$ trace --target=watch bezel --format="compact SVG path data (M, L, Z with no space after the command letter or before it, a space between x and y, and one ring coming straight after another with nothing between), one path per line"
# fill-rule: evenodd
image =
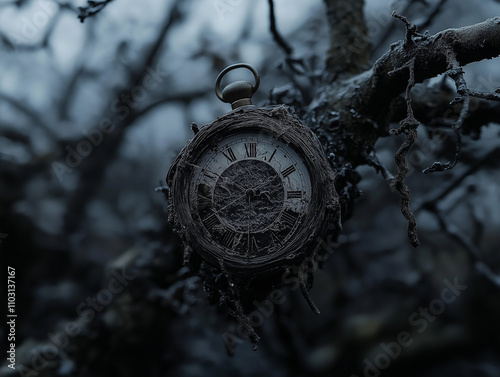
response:
M222 261L227 271L241 275L267 273L285 265L289 265L311 254L323 236L327 224L338 205L338 198L334 188L334 174L329 166L319 142L312 132L287 110L285 106L280 106L263 108L247 107L239 108L202 127L181 152L167 174L167 183L170 188L170 202L171 220L186 245L215 267L219 267ZM241 255L228 253L224 247L210 241L209 233L201 226L192 226L200 222L199 216L193 214L197 207L190 200L190 183L192 179L196 163L211 147L233 134L250 133L264 133L291 147L303 161L308 171L311 182L311 202L301 225L283 247L269 255L250 258Z

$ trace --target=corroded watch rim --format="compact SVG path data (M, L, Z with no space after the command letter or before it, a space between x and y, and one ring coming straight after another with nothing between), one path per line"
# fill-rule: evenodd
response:
M340 212L338 198L334 188L334 174L327 161L319 141L309 128L305 126L289 112L286 106L281 105L265 108L241 107L217 119L201 128L180 153L168 172L166 180L170 190L170 219L185 244L185 258L193 251L210 264L218 268L222 265L229 272L239 275L253 275L268 274L282 267L286 267L312 254L325 234L327 224L332 222L340 223L337 217ZM268 255L250 258L229 253L219 245L209 242L209 237L198 227L193 225L200 221L193 215L196 209L191 207L188 188L198 157L203 155L211 146L230 135L245 132L255 132L267 134L291 147L303 158L311 178L312 188L311 206L306 215L300 230L295 233L289 242L277 251Z

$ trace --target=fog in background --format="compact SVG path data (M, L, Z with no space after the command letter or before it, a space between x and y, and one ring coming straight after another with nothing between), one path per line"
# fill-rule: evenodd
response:
M175 276L182 258L179 242L167 223L165 196L154 188L163 185L166 172L183 145L192 137L190 123L205 124L229 111L231 107L218 101L213 88L218 73L230 63L245 62L254 65L261 75L261 86L253 101L257 106L267 104L271 94L304 79L292 72L269 30L268 1L228 1L222 11L215 1L113 0L99 14L79 22L77 7L87 5L85 1L0 1L0 220L1 252L17 270L17 307L22 316L17 323L17 361L30 363L35 345L49 343L49 334L77 316L76 307L108 284L106 270L128 266L133 259L159 260L156 273L166 281ZM258 352L252 351L249 340L238 346L234 357L227 356L222 335L236 326L205 299L202 281L192 276L183 297L167 294L150 308L132 297L151 297L153 288L143 285L125 289L121 296L130 298L138 313L144 311L142 327L147 332L120 337L127 326L101 312L102 321L116 321L111 330L95 327L96 336L87 344L79 342L39 375L96 376L114 370L115 375L188 376L361 376L366 365L387 351L380 344L394 342L402 331L410 332L413 342L379 372L381 376L500 376L499 290L473 272L469 255L471 248L499 275L500 176L496 159L486 158L477 168L470 167L500 145L499 124L490 124L476 140L464 136L464 156L453 171L426 176L420 172L435 161L452 159L455 146L452 131L443 142L429 142L429 131L420 126L420 141L410 156L411 170L408 181L415 207L471 170L438 204L455 233L465 236L472 246L468 248L444 231L436 218L424 210L417 212L421 247L413 250L406 236L406 222L399 210L399 197L371 167L360 167L362 197L358 200L353 217L346 222L334 254L317 273L311 296L322 312L320 316L313 314L298 292L289 292L285 304L264 321ZM329 44L324 2L275 0L277 28L312 73L321 74ZM373 46L372 62L404 36L404 24L389 17L395 8L417 24L425 20L436 1L421 2L368 0L364 9ZM467 26L500 14L500 2L491 0L449 0L426 29L432 34L447 28ZM457 280L468 287L422 330L408 322L412 314L439 297L447 283ZM470 87L490 92L500 87L500 72L498 59L469 65L465 70ZM403 138L383 138L376 145L379 159L395 173L394 155ZM230 79L252 79L246 71L230 73ZM0 375L13 375L5 363ZM124 346L128 353L112 351Z

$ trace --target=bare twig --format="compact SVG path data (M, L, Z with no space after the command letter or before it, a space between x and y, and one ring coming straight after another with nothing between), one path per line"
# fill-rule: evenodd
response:
M452 127L455 133L457 139L455 155L454 161L452 163L448 162L447 163L435 162L430 167L423 170L423 174L427 174L436 172L440 172L452 169L457 163L460 158L462 145L461 128L465 121L467 115L469 111L470 101L469 93L462 68L458 66L458 62L453 58L453 68L447 72L447 75L453 79L456 85L457 92L462 95L461 99L464 103L459 117L455 124Z
M374 52L378 50L387 39L393 35L394 30L396 27L396 22L397 22L393 16L388 26L386 27L384 32L381 38L376 42L374 44L372 47L372 52ZM399 12L402 14L407 14L411 6L415 1L413 0L408 0L405 5Z
M95 39L95 29L90 27L86 29L84 46L81 50L81 52L78 56L75 63L75 68L72 74L69 78L66 77L64 81L65 83L64 87L61 92L58 115L61 120L68 120L70 116L70 108L79 87L80 80L89 78L96 75L96 72L88 69L85 65L88 57L88 51L94 43Z
M57 140L58 136L54 130L43 120L43 116L32 109L20 100L11 97L5 94L0 93L0 100L8 103L17 110L29 118L33 123L33 124L38 126L53 140Z
M416 26L421 30L426 28L431 25L434 20L441 12L443 7L448 0L439 0L439 2L433 7L431 11L426 17L425 21L417 25ZM382 35L374 45L371 52L376 52L393 34L396 27L396 21L392 20L387 26L384 31ZM424 2L421 0L408 0L404 6L397 12L400 14L408 14L412 5Z
M377 173L381 173L381 174L387 183L388 182L390 185L392 181L393 183L394 178L393 174L379 161L378 157L374 151L371 152L373 153L364 153L364 157L368 165L373 167L376 171Z
M415 119L411 103L411 90L415 84L414 68L415 62L414 58L409 64L407 68L409 71L409 78L405 98L407 106L407 117L399 123L402 125L399 129L391 130L391 135L396 135L404 132L406 135L406 140L395 154L395 158L398 169L398 173L391 184L401 194L400 205L402 214L408 221L408 234L411 244L416 248L419 244L417 233L417 226L415 217L410 208L410 190L404 182L409 170L409 166L406 160L406 155L417 139L417 129L420 123ZM412 39L408 33L407 38Z
M65 231L71 234L76 230L85 219L85 208L89 200L94 197L95 192L98 190L108 165L112 162L123 140L125 129L134 123L137 115L131 114L116 125L116 130L105 138L101 146L97 149L84 161L79 168L81 173L79 180L80 183L78 187L68 200L67 210L65 216ZM180 18L178 10L180 0L176 0L169 14L166 18L156 39L149 49L143 62L141 67L152 66L159 52L170 29ZM139 86L147 72L141 68L140 72L131 72L130 77L131 78L130 87Z
M472 90L468 90L468 94L469 96L483 99L494 101L500 101L500 91L498 94L497 92L493 93L483 92Z
M408 21L406 17L400 15L394 11L392 14L392 18L393 17L400 20L404 23L406 27L405 40L405 44L406 46L414 44L413 37L423 37L423 35L418 32L418 29L416 25L412 24Z
M484 263L481 258L479 249L465 236L464 232L459 229L453 224L451 224L444 219L444 217L438 209L431 211L437 220L442 230L461 245L468 254L469 257L476 272L485 278L498 289L500 289L500 276L496 275L487 264Z
M456 122L463 107L457 110L456 91L446 85L444 86L439 83L430 85L424 84L415 86L412 91L412 106L416 117L432 134L439 129L450 129ZM492 123L498 123L500 116L500 102L477 98L469 94L470 98L469 112L461 128L461 135L468 135L473 139L479 138L482 128L487 126ZM398 105L395 112L392 117L392 121L399 121L406 110L402 105ZM448 76L444 75L442 76L448 78ZM442 141L436 141L437 144Z
M21 38L17 40L15 34L12 38L2 34L0 34L0 40L11 50L15 52L22 51L33 51L38 50L44 48L50 47L49 41L55 29L62 14L60 10L50 17L50 22L47 26L43 28L43 36L40 41L34 44L29 43L28 39Z
M436 207L439 201L440 201L460 186L465 179L467 177L471 175L476 171L483 166L486 161L495 158L495 159L500 157L500 147L497 147L487 153L480 159L470 166L462 173L448 184L441 188L441 187L436 191L432 192L426 197L423 198L420 204L416 207L415 211L416 213L424 209L428 209L430 210Z
M239 322L243 327L251 342L253 349L256 350L260 338L252 325L249 317L245 313L240 300L240 289L233 281L232 276L227 272L222 259L219 262L219 266L227 281L228 288L228 292L220 292L220 300L219 304L225 311L228 314ZM230 354L234 353L234 350L228 347L227 350Z
M293 51L293 50L280 34L277 29L276 24L276 20L274 8L274 0L268 0L270 13L270 30L276 43L281 47L286 54L288 56L292 55Z
M434 7L427 17L425 21L416 26L420 29L422 29L426 28L431 25L434 20L441 12L443 7L447 1L448 0L439 0L439 1Z
M95 15L104 9L112 0L95 1L87 0L88 6L83 7L79 7L79 12L78 19L83 23L85 20L87 18Z
M195 90L181 93L169 93L165 95L157 100L152 102L144 107L135 111L129 116L133 118L133 121L145 115L151 111L164 104L171 102L178 102L188 104L198 98L205 96L209 91L209 89L199 89Z

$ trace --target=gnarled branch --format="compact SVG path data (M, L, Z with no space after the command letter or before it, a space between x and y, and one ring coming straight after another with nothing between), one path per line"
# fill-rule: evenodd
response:
M309 107L306 119L317 134L328 139L325 144L332 149L327 151L334 155L340 149L343 153L342 160L355 166L368 163L364 157L370 154L378 138L387 135L397 107L397 99L407 89L409 81L417 83L454 69L458 69L470 63L500 56L500 16L471 26L445 30L432 36L419 34L409 23L406 39L392 45L391 49L374 64L373 68L361 73L354 73L322 88L320 96ZM334 12L337 1L327 1L332 33L332 46L336 44L336 39L344 26L335 24L343 11ZM350 63L349 57L358 56L351 73L360 68L358 63L363 61L361 53L351 50L351 54L346 55L340 65ZM333 59L339 60L341 55L339 48L332 47L326 65L333 66ZM460 95L468 97L468 89L459 83L457 87ZM459 128L464 121L465 115L463 111L455 128ZM355 4L361 5L357 0L351 3L351 13ZM402 209L408 210L410 206L406 205ZM354 33L350 32L346 34L352 37Z

